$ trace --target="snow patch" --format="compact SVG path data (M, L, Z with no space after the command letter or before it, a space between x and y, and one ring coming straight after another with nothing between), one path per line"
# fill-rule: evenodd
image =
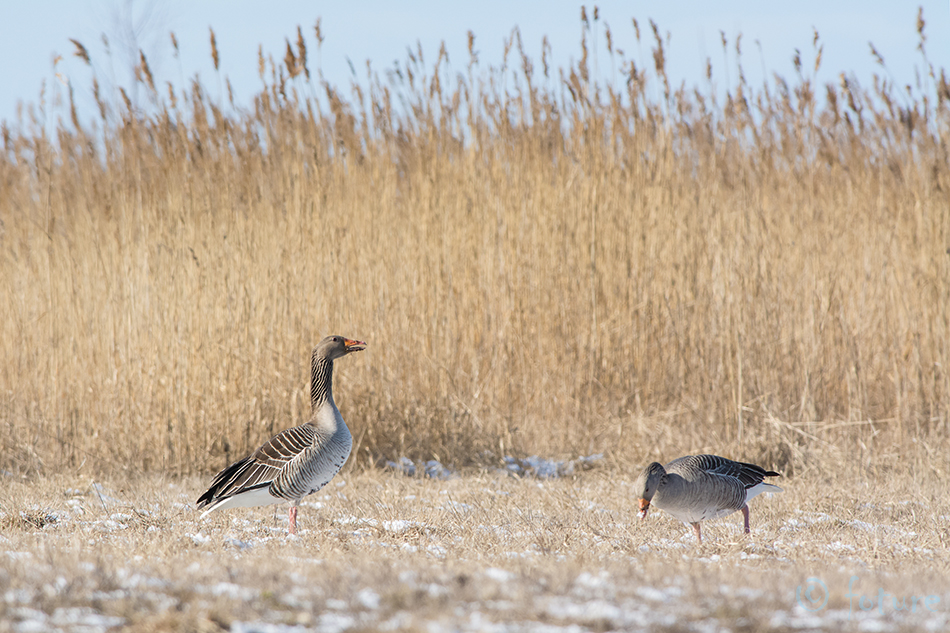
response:
M611 628L621 620L623 613L619 607L603 600L593 600L582 603L578 603L561 599L549 601L545 610L550 616L560 619L577 620L583 622L607 622L611 623Z
M375 610L379 608L381 599L378 593L369 588L365 588L356 593L356 601L368 610Z
M437 460L429 460L417 467L416 463L404 456L395 461L386 461L385 466L395 471L411 477L419 473L423 474L425 477L435 479L447 479L456 474Z
M385 465L387 467L411 477L415 475L417 471L414 463L405 456L399 458L397 462L390 461L386 461Z
M499 568L491 567L486 569L482 572L486 577L499 583L505 583L512 579L515 576L510 572Z
M603 454L596 454L588 456L583 456L573 460L563 461L548 460L535 455L523 459L519 459L512 456L504 456L505 471L524 477L551 478L564 477L572 475L576 472L591 469L603 458Z

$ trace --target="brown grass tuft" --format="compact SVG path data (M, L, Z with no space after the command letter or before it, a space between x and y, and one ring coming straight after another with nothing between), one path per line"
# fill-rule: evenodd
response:
M44 510L34 510L22 510L16 515L5 515L0 516L0 530L9 530L14 529L26 531L30 531L41 530L50 525L55 525L59 519L53 514Z

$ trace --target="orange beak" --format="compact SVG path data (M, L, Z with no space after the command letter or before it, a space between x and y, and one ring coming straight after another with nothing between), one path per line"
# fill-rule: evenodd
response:
M361 341L354 340L348 339L344 339L344 342L347 352L363 351L366 347L366 343Z
M639 511L638 515L641 520L646 518L650 505L650 501L647 500L640 497L639 502Z

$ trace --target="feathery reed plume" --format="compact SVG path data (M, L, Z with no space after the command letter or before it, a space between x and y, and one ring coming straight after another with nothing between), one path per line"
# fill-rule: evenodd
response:
M655 69L657 74L662 80L664 87L664 100L668 105L670 98L670 86L666 72L665 64L666 60L663 42L658 26L651 18L650 25L653 32L656 44L653 50L653 56Z
M826 86L826 100L828 104L828 108L833 116L833 125L837 125L840 120L840 111L838 101L838 93L833 84L829 83Z
M474 32L471 30L467 30L467 48L469 55L469 67L476 65L478 60L478 53L474 50L475 36Z
M944 69L941 69L940 76L937 86L938 105L942 105L945 101L950 101L950 84L945 73Z
M869 45L870 51L876 62L879 66L884 67L886 66L883 56L878 52L873 43L869 41L868 43Z
M125 105L126 111L130 116L130 119L133 112L133 106L132 102L127 93L123 87L119 87L119 91Z
M180 53L178 40L174 32L169 32L171 43L173 47L175 57L178 58Z
M317 18L314 26L315 36L318 43L318 49L323 44L324 38L321 27L321 18Z
M549 78L550 74L549 73L550 69L549 64L549 57L551 53L551 46L546 35L542 38L542 56L541 58L543 70L545 78Z
M219 69L219 54L216 42L216 37L213 29L209 27L211 52L214 68L217 72Z
M169 99L169 104L172 110L175 110L177 107L177 99L173 85L171 82L166 81L167 88Z
M156 92L153 76L146 59L144 52L140 49L139 53L140 57L139 63L136 69L136 74L139 75L139 70L141 74L140 77L145 79L144 81L152 93Z
M741 49L742 35L740 32L735 39L736 64L738 73L738 82L739 84L738 89L741 93L743 87L746 83L744 72L741 60L742 56Z
M298 24L297 29L297 40L296 42L298 50L298 64L308 81L310 78L310 73L307 64L307 53L306 44L303 36L301 27Z
M511 32L508 37L503 38L503 48L502 67L507 69L509 55L515 43L518 33L516 26Z
M298 63L296 56L295 56L289 40L285 38L286 46L286 52L284 58L284 62L290 78L293 79L299 74Z
M100 89L98 81L96 77L93 77L93 95L99 111L100 117L104 122L106 119L106 105L100 94Z
M74 39L70 38L69 41L75 46L74 56L81 58L87 65L91 65L90 57L86 48L78 41Z
M74 98L74 91L71 82L67 82L70 119L76 131L81 131L81 128L76 109Z

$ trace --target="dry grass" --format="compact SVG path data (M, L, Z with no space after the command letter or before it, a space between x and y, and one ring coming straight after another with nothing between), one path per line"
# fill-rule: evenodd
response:
M520 479L490 471L439 481L366 470L332 484L301 507L299 537L286 536L286 509L232 510L200 522L192 503L206 481L147 477L131 483L93 487L88 479L45 478L38 482L6 482L0 494L0 557L0 632L30 622L58 623L67 631L82 616L89 625L96 617L137 630L266 630L266 624L303 625L312 630L579 630L794 630L944 630L950 622L950 518L944 482L870 481L859 473L838 474L833 488L808 475L786 483L786 493L756 499L752 506L753 536L742 535L739 514L706 525L706 542L697 547L690 529L658 511L640 523L629 497L632 480L596 469L574 479L546 480ZM941 596L931 611L896 614L888 597L883 615L845 597L853 575L853 593L876 599L879 589L892 596ZM828 605L813 614L798 606L795 590L814 576L827 586ZM41 527L24 518L39 515L56 517Z
M885 469L899 455L911 470L945 474L950 432L950 196L948 84L922 57L921 85L905 92L880 77L867 89L848 78L837 85L815 86L807 58L796 80L730 86L725 100L710 89L670 89L659 38L653 43L656 69L643 70L614 50L608 64L625 80L604 83L589 68L587 40L605 24L585 20L580 62L565 70L534 66L513 34L504 71L471 64L456 76L441 54L433 65L418 52L387 79L373 74L348 96L308 69L302 36L281 63L261 58L263 89L248 110L223 103L198 84L157 91L143 55L138 69L147 108L97 92L102 119L86 126L56 87L16 127L4 126L0 171L0 467L15 473L75 472L96 476L207 472L251 449L272 433L306 419L308 351L324 334L339 333L369 341L369 351L338 365L337 398L358 442L354 461L360 468L387 456L434 457L456 465L496 463L506 453L557 456L607 451L615 462L708 450L761 461L790 475L845 460L859 468Z

